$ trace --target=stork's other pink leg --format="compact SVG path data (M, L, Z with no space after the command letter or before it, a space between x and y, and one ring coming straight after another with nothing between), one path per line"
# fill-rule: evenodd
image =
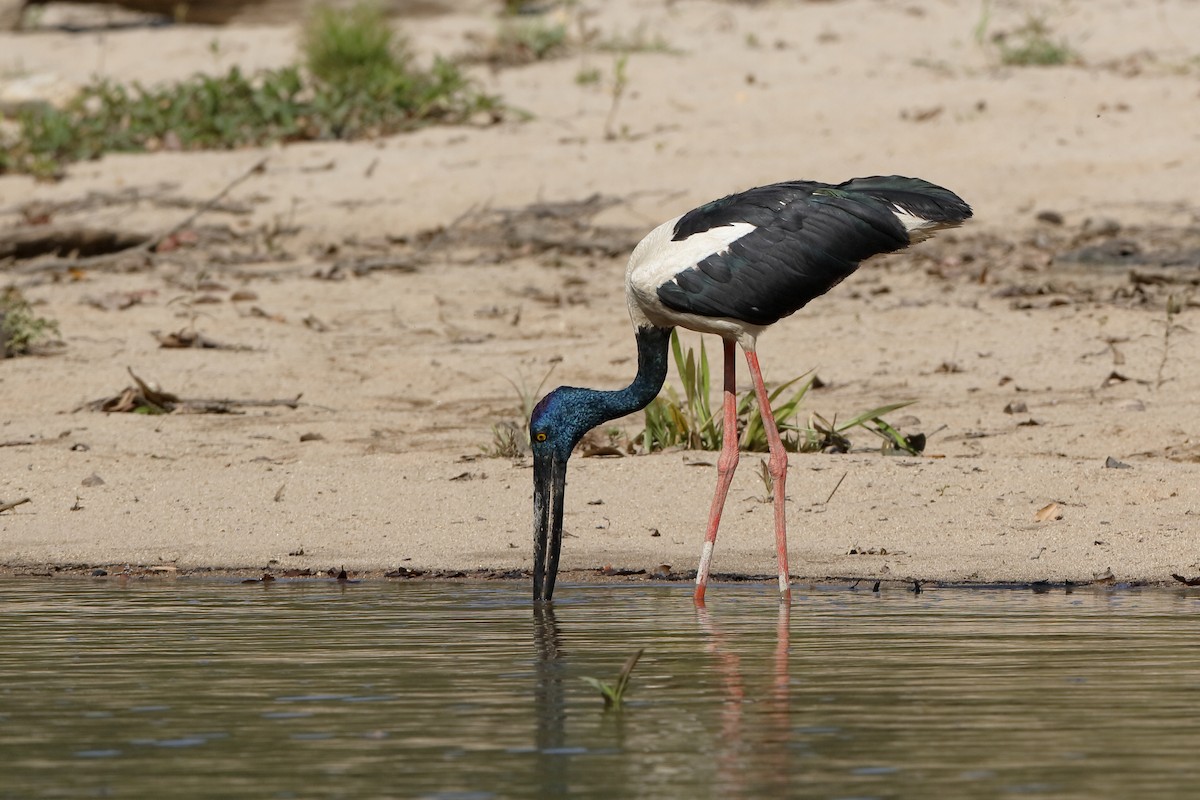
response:
M781 600L791 601L786 535L786 486L787 458L770 405L770 399L763 380L756 353L752 350L747 350L746 354L762 418L770 452L768 471L772 479L776 543L779 573L778 577Z
M718 462L718 480L711 506L707 529L697 574L694 600L696 604L703 605L713 551L723 509L739 458L737 420L736 383L736 361L735 342L723 339L724 352L723 429L723 446Z

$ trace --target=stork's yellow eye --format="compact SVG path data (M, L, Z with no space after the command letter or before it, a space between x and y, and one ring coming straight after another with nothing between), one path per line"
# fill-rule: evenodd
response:
M547 438L547 434L543 432L538 432L535 437L538 442L544 442Z

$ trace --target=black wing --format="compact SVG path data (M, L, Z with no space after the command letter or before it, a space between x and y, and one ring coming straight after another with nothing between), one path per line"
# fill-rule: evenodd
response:
M969 207L950 191L921 180L893 176L854 179L835 186L811 181L787 182L756 188L709 203L685 214L676 225L672 239L677 242L710 229L739 222L752 224L756 228L723 250L682 271L658 288L659 299L670 309L703 316L728 317L763 327L791 314L853 273L861 261L873 255L902 249L909 244L909 235L892 207L942 225L956 225L972 215Z

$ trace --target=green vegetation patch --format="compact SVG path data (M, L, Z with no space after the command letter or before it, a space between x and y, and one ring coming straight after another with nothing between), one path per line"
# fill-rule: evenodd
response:
M58 175L67 163L95 158L107 152L136 152L160 150L231 149L277 142L325 139L352 139L390 134L430 124L465 122L478 112L501 113L499 99L481 92L454 64L438 56L428 68L418 66L405 40L394 35L380 9L362 4L346 12L320 7L307 25L303 38L304 64L247 75L234 66L222 76L198 76L164 87L124 86L102 79L90 83L63 109L40 105L15 114L16 134L0 144L0 173L18 172L47 177Z
M57 340L59 333L58 322L36 315L26 298L15 287L9 287L0 292L0 357L5 358L36 353L45 346Z
M1082 63L1082 57L1063 39L1054 39L1049 25L1043 18L1028 15L1024 24L1010 33L1000 31L991 35L991 40L998 48L1001 63L1008 66L1056 66ZM985 47L988 40L988 29L991 22L992 0L982 0L980 17L974 29L974 38L978 44Z
M684 355L677 332L673 330L671 341L673 356L683 388L683 397L670 386L647 406L644 413L645 427L639 438L647 452L676 447L699 450L720 450L723 443L723 421L720 408L714 409L710 401L710 368L703 338L698 359L690 347ZM885 415L909 405L908 401L891 403L864 412L845 422L829 421L817 413L811 414L808 425L799 424L800 405L816 380L811 377L802 383L803 375L784 382L768 394L772 410L785 449L792 452L849 451L850 443L844 433L858 427L881 437L884 452L900 452L916 455L923 451L926 438L921 434L906 436L883 419ZM736 412L740 451L768 452L768 442L754 392L747 392L739 399ZM783 394L798 385L788 396Z
M1030 18L1024 26L1010 35L999 39L998 43L1002 62L1010 66L1056 66L1079 63L1081 57L1063 40L1055 40L1051 35L1051 31L1043 20Z

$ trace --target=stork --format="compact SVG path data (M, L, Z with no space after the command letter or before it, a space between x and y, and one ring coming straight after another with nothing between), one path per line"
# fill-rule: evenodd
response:
M638 351L638 373L627 388L611 391L562 386L547 394L533 409L530 424L534 487L533 601L544 604L552 599L560 558L567 464L575 444L593 427L644 408L657 396L665 380L670 333L677 326L722 337L724 358L723 445L717 468L718 476L696 578L695 603L703 604L721 514L739 458L736 412L736 344L745 354L769 446L768 470L772 480L780 600L791 600L785 521L787 457L771 410L756 351L756 340L767 327L801 308L845 279L868 257L899 250L940 230L957 226L972 216L971 208L953 192L920 179L897 176L854 178L836 185L812 181L788 181L755 188L702 205L655 228L634 248L625 274L626 295Z

